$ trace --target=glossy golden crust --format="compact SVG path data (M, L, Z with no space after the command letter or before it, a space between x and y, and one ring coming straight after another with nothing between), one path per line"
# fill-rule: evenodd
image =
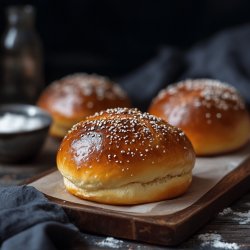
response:
M186 134L192 143L197 155L208 155L224 153L237 149L245 144L249 139L249 132L250 128L249 115L246 109L243 101L235 89L226 84L213 80L201 79L195 80L187 80L170 86L166 89L160 92L158 96L153 101L149 109L149 113L157 116L167 121L172 125L180 127Z
M192 176L191 172L194 165L195 155L191 143L180 129L173 127L162 120L146 113L142 113L135 109L120 108L118 109L111 109L98 113L75 125L62 142L57 155L57 165L59 170L65 178L66 188L72 193L80 197L90 200L112 204L135 204L155 201L177 196L184 192L190 184Z
M108 79L102 76L79 73L68 76L54 82L45 89L38 100L38 106L48 111L52 115L53 121L50 133L54 136L63 137L66 133L73 125L86 117L104 109L118 107L130 107L130 102L126 94L119 86Z

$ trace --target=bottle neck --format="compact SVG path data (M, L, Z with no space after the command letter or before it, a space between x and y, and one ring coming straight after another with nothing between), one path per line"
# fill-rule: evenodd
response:
M7 16L7 22L9 27L15 27L25 29L33 29L34 27L34 9L32 6L26 5L28 6L12 6L8 8L6 12Z

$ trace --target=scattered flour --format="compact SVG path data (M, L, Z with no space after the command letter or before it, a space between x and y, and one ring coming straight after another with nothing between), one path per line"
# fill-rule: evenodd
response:
M202 234L198 235L198 238L201 242L202 240L201 246L210 246L215 248L230 249L239 249L239 245L238 245L235 243L231 243L223 242L222 239L221 235L213 233L204 233L206 234Z
M101 241L96 244L97 245L101 247L104 247L117 248L117 249L122 247L123 241L115 239L116 238L111 237L107 237L107 238Z
M238 216L238 218L233 218L234 220L240 222L238 223L244 225L250 223L250 210L246 212L233 212L234 215Z
M228 208L230 207L226 208L221 212L217 215L222 216L224 216L230 214L234 216L236 216L231 219L235 221L236 221L240 224L242 225L249 224L250 222L250 210L249 210L246 212L240 212L234 211L230 208Z
M229 207L227 208L225 208L221 213L220 211L219 216L223 216L233 213L233 210Z

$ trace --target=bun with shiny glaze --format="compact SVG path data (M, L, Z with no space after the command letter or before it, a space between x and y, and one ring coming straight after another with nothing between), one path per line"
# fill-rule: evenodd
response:
M108 108L121 107L130 107L130 102L125 92L116 84L107 78L105 77L93 74L92 75L81 73L70 75L54 82L45 89L38 100L38 105L50 113L53 119L53 123L50 131L51 135L59 138L63 137L74 124L82 120L87 116L94 114L94 113Z
M192 143L197 155L211 155L229 152L237 149L246 144L249 139L250 124L249 119L249 115L247 111L243 100L235 89L227 84L215 80L203 79L197 79L195 80L187 80L171 85L159 93L157 97L153 100L149 109L149 113L160 117L168 122L172 125L179 127L186 133Z
M106 110L89 117L73 126L62 142L57 155L57 166L64 178L64 183L68 191L74 195L87 200L94 201L102 203L124 205L145 203L163 200L175 197L184 193L190 185L192 178L192 171L195 161L195 153L189 140L181 130L170 125L161 119L147 113L142 113L136 109L120 108Z

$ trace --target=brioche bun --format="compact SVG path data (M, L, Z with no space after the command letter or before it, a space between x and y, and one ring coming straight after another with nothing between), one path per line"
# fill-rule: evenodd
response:
M77 74L70 75L54 82L45 89L38 100L38 106L44 109L51 114L53 121L50 132L51 135L60 138L64 137L68 130L76 123L82 120L86 117L104 109L116 107L130 107L130 102L125 92L116 84L107 78L105 77L93 74L91 75L83 73L79 73Z
M146 113L142 113L136 109L120 108L115 109L109 109L88 117L83 121L73 126L62 142L57 155L57 166L64 178L64 183L68 191L74 195L87 200L94 201L102 203L124 205L145 203L169 199L183 194L189 188L192 178L192 171L195 161L195 153L189 140L181 130L152 115Z
M179 127L186 133L192 143L197 155L211 155L229 152L237 149L243 146L249 140L250 128L249 115L247 111L243 100L235 89L227 84L214 80L202 79L183 81L172 85L161 91L153 101L149 109L149 113L160 117L168 122L172 125Z

